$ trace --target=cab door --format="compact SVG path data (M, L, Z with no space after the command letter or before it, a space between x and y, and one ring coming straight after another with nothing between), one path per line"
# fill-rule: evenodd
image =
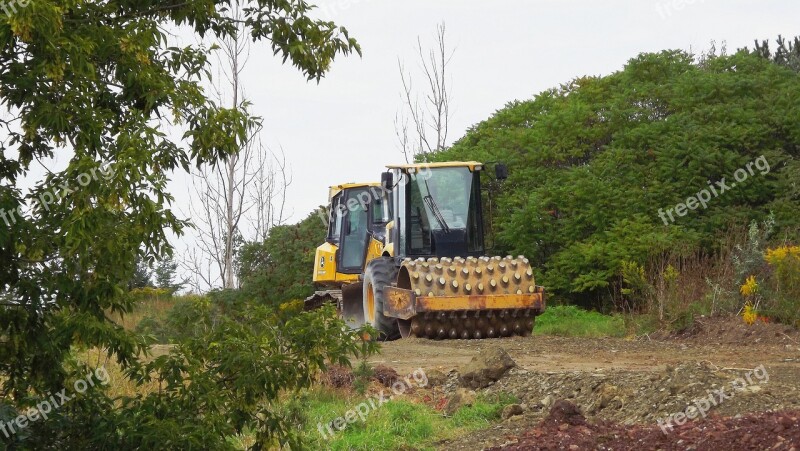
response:
M338 272L346 274L359 274L363 271L370 238L369 229L371 194L367 188L358 188L347 190L342 200L344 207L339 210L343 211L342 224L342 231L340 235L340 245L337 254L337 264Z

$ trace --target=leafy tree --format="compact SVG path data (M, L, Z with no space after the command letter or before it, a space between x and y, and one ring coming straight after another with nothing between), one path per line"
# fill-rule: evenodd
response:
M800 79L795 72L743 50L731 56L710 57L700 65L682 51L666 51L655 54L642 54L630 60L622 70L606 77L583 77L537 95L533 100L511 102L489 119L471 128L452 148L436 155L436 160L471 159L508 162L513 169L493 213L498 245L505 252L527 255L536 265L541 284L576 301L595 302L607 297L623 262L647 263L648 258L670 249L714 249L720 234L729 226L763 219L772 211L780 228L790 229L799 225L800 194L795 183L800 177L800 129L796 119L800 114ZM758 169L743 182L682 217L674 211L676 205L725 177L730 185L737 170L762 157L769 164L769 173ZM674 222L659 217L672 207Z
M109 0L90 2L54 0L21 3L0 16L0 103L8 113L0 122L6 131L0 145L0 230L0 298L14 300L0 309L0 397L22 409L59 390L83 368L67 365L73 345L104 348L133 374L140 368L137 357L148 349L146 340L123 330L107 318L106 311L130 312L133 302L124 289L134 274L137 256L150 265L157 259L171 256L166 230L180 234L188 223L171 212L172 197L166 190L169 172L203 164L215 165L233 155L257 122L244 108L229 109L209 101L202 87L208 76L207 49L199 45L174 46L171 32L177 29L222 39L233 35L238 26L226 14L231 2L220 0L152 1ZM334 57L360 51L359 44L333 23L311 18L312 7L303 0L245 0L243 18L251 40L269 42L274 53L295 66L308 80L319 80L329 69ZM144 424L160 424L168 409L196 408L189 404L169 404L170 398L149 398L144 405L121 402L131 417L108 415L115 403L100 396L62 408L63 429L36 434L39 445L58 443L78 449L88 428L71 427L81 422L107 417L104 430L109 440ZM276 386L320 365L320 355L297 348L298 354L286 355L273 352L252 364L264 386L260 394L275 395ZM159 437L181 437L175 432L213 435L242 425L233 421L226 430L206 425L218 420L236 405L210 399L206 418L190 410L182 411L184 423L165 422ZM21 189L22 179L30 176L33 163L57 156L67 163L65 169L45 174L30 191ZM175 374L204 375L208 360L175 358L168 362ZM154 444L155 437L133 435L143 447ZM226 358L236 359L240 349L230 349ZM237 336L246 343L246 329L238 328ZM217 377L222 373L211 371L207 377ZM209 394L201 389L192 395ZM131 406L142 408L140 416Z
M298 224L278 226L271 229L269 236L263 243L249 243L243 247L240 257L240 278L243 282L243 290L249 296L258 300L272 302L282 302L290 300L302 299L313 293L312 275L316 248L324 242L327 231L325 225L321 223L319 218L325 216L316 211Z

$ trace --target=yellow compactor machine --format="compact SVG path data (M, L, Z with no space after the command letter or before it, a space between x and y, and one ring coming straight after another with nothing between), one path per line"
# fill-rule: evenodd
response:
M329 229L326 242L317 249L314 273L314 282L325 288L306 300L307 309L314 308L326 302L336 302L341 314L351 327L359 327L368 323L378 330L382 339L413 336L437 339L477 339L531 334L536 316L545 309L544 289L536 285L532 267L524 256L488 256L485 244L481 177L487 166L477 162L448 162L392 165L382 174L380 183L345 184L331 188ZM501 180L507 177L506 165L495 164L495 178Z

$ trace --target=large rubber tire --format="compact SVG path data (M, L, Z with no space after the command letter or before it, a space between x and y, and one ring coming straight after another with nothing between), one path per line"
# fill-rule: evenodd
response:
M396 281L398 270L393 259L389 257L381 257L373 260L368 263L365 271L363 283L363 307L365 323L369 324L379 332L378 340L393 340L401 337L396 318L386 317L383 313L384 306L386 299L384 289Z

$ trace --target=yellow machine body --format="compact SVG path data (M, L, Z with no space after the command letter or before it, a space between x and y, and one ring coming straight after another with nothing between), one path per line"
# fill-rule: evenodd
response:
M332 208L332 201L340 194L346 196L347 192L356 190L361 191L378 192L380 188L380 183L374 182L365 183L348 183L331 186L329 190L329 210L327 219L329 231L326 241L315 250L313 281L318 290L306 299L306 309L316 308L326 302L337 302L341 310L342 290L347 285L359 282L365 265L370 261L382 255L384 243L371 237L366 247L365 263L360 267L358 272L343 272L338 266L337 256L340 249L340 241L339 234L331 229L331 221L335 213Z
M363 268L345 273L337 267L343 247L353 246L345 240L329 240L317 249L314 283L341 289L332 298L338 301L340 312L351 328L369 324L376 328L384 339L412 336L435 338L490 338L517 335L528 336L532 330L535 317L545 309L545 289L536 285L532 267L524 256L491 257L484 255L483 218L481 208L480 173L486 168L482 162L470 161L389 165L381 183L338 185L330 188L331 209L336 196L350 189L373 192L372 201L382 204L383 218L359 242L359 253L363 251ZM413 245L428 246L427 251L413 252Z
M336 255L339 246L326 242L316 249L315 261L317 266L313 276L314 283L326 286L339 286L349 283L357 282L361 275L359 274L348 274L337 272ZM373 238L370 241L367 252L366 263L384 254L384 247L383 243Z

